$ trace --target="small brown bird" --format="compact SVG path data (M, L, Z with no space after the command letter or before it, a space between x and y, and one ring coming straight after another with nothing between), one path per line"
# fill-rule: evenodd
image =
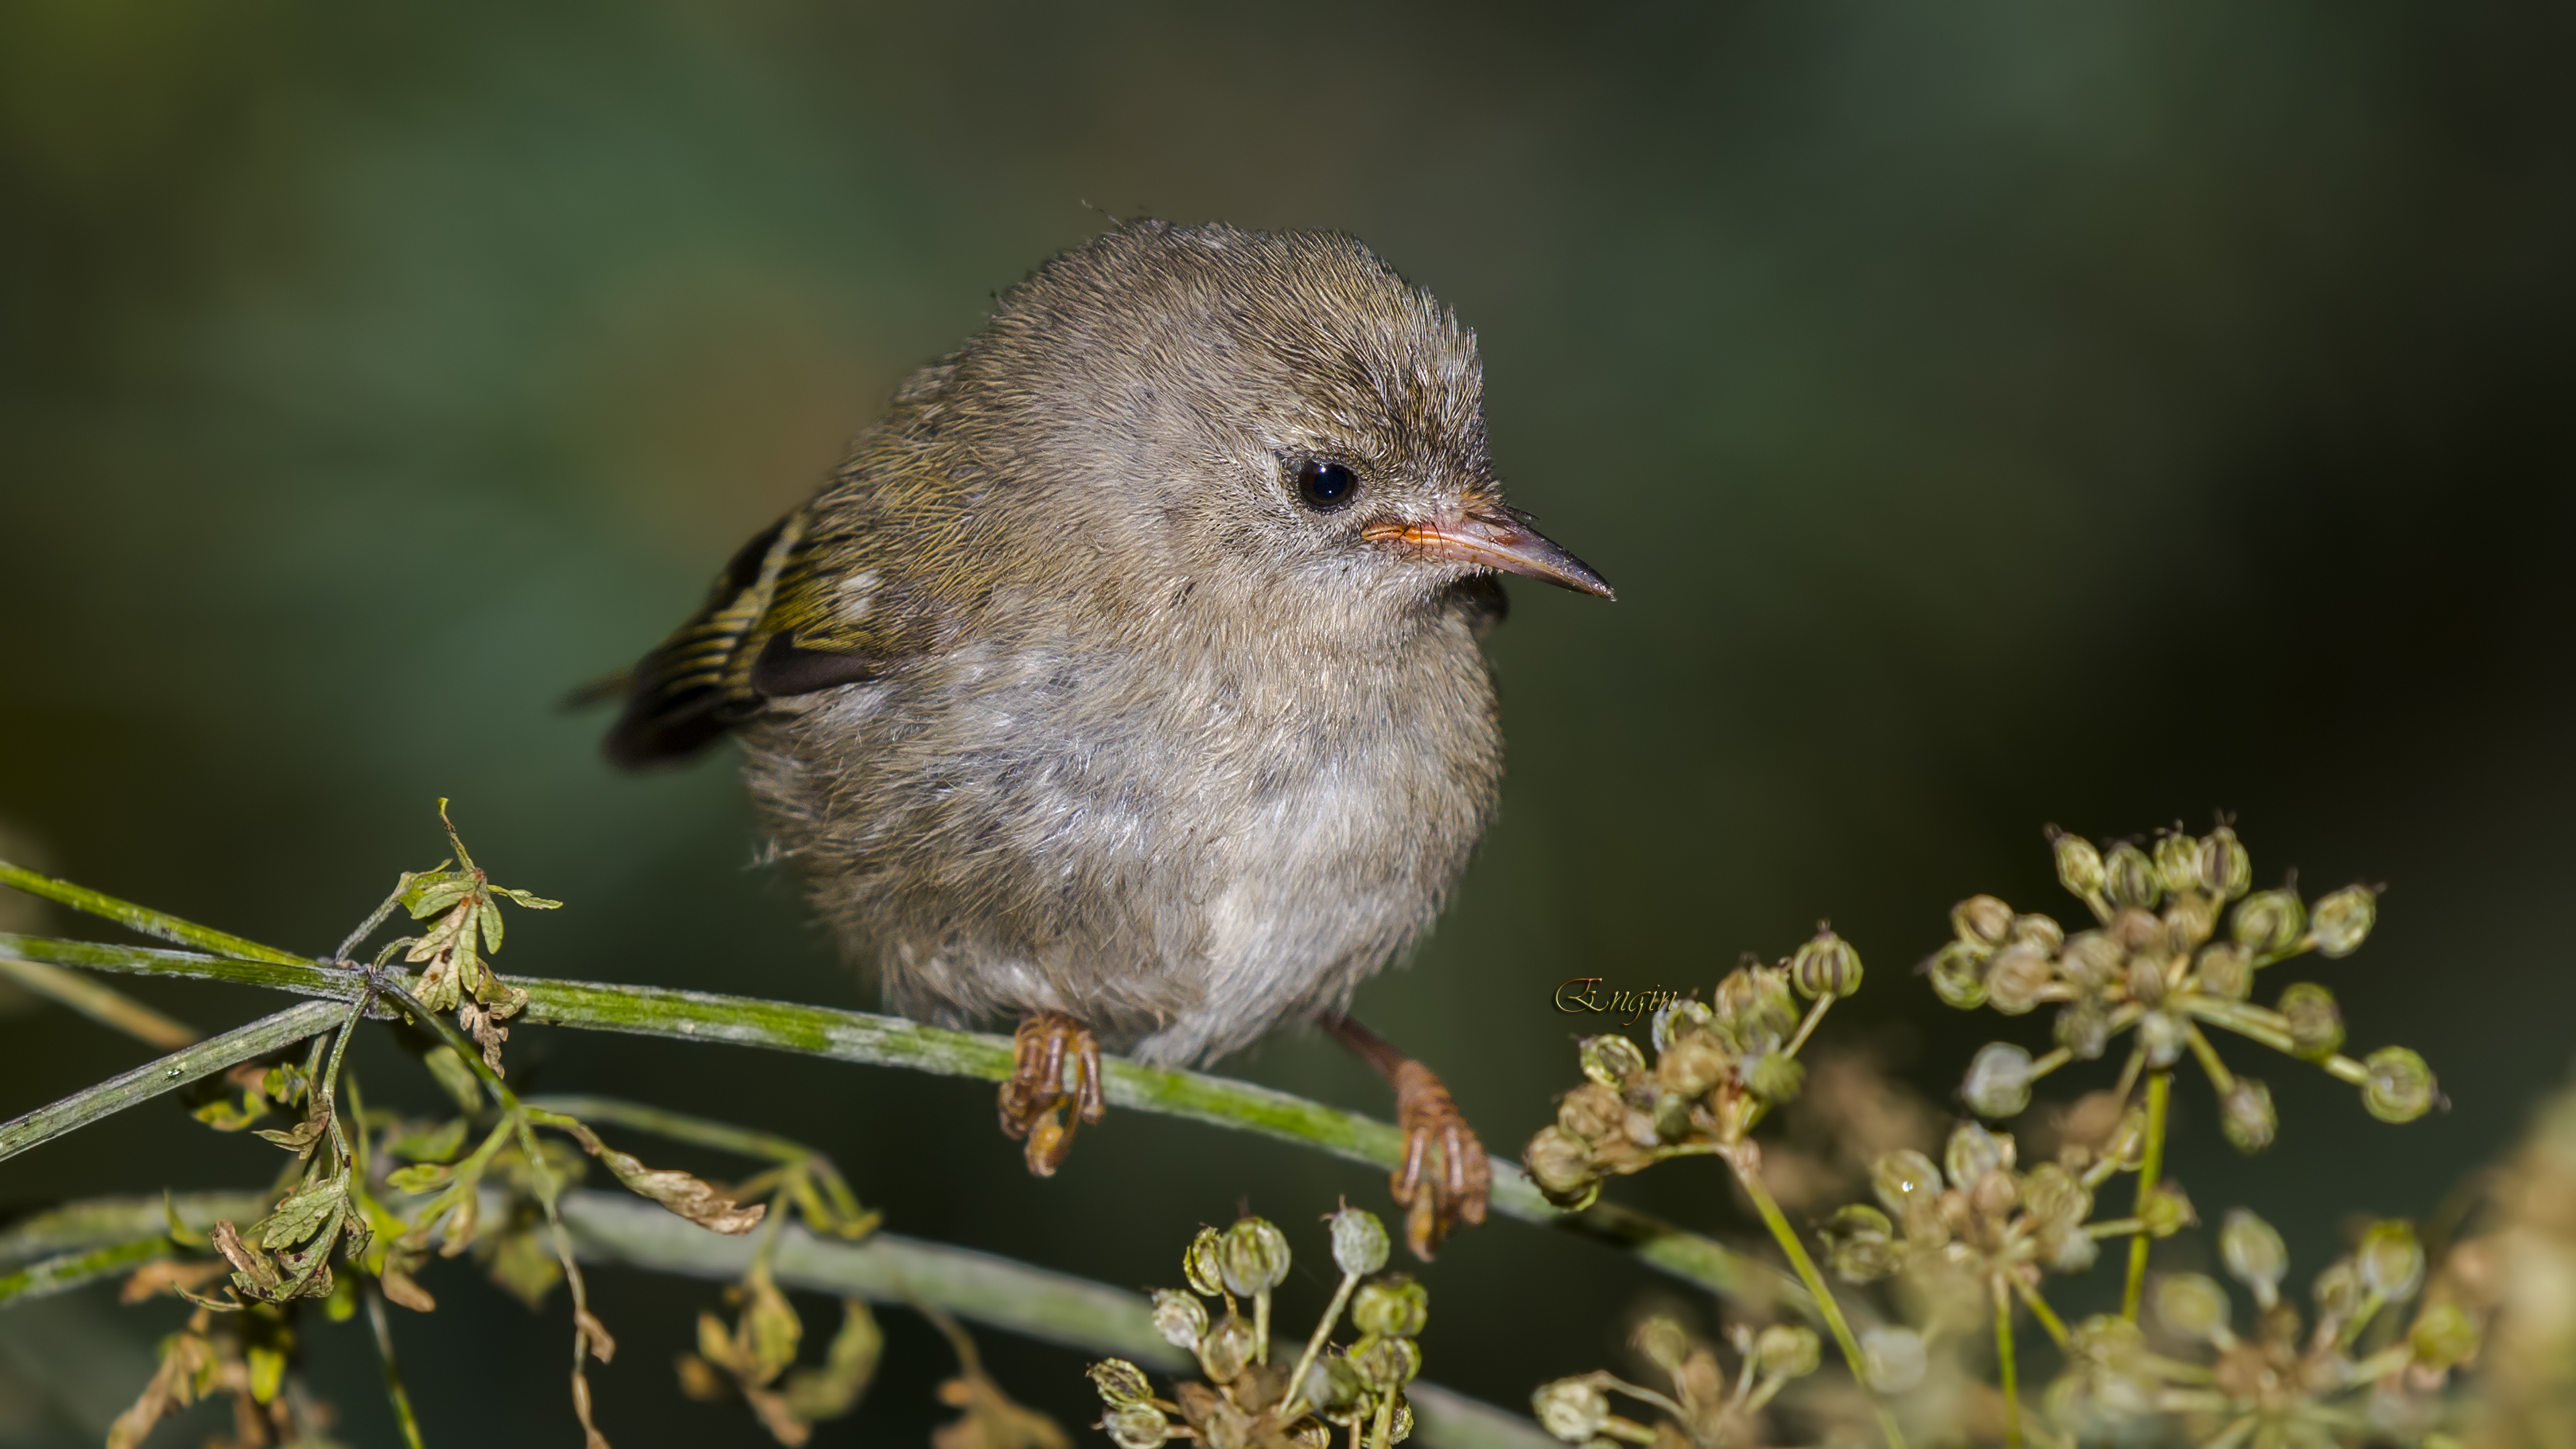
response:
M959 351L911 376L819 495L740 549L700 612L639 664L607 752L628 767L685 756L734 731L766 826L851 958L875 962L892 1008L949 1024L1017 1013L1018 1073L1001 1091L1002 1121L1042 1176L1063 1161L1076 1123L1100 1119L1100 1042L1163 1065L1222 1057L1290 1018L1319 1020L1390 1078L1409 1148L1393 1187L1423 1257L1458 1223L1481 1221L1490 1175L1484 1152L1438 1078L1347 1018L1352 993L1429 927L1493 814L1502 767L1495 694L1478 642L1505 609L1496 569L1611 598L1606 582L1505 505L1490 462L1473 334L1351 237L1146 222L1123 225L1043 265Z

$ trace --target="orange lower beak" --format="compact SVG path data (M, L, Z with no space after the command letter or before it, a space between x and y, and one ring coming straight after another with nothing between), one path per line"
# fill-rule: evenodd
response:
M1370 524L1361 532L1364 538L1412 553L1536 578L1575 591L1615 600L1613 588L1590 567L1530 526L1525 516L1509 512L1503 516L1470 513L1454 523L1382 522Z

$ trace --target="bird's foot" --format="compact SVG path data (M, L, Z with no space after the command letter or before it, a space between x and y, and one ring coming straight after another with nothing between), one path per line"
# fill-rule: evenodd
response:
M1477 1225L1485 1220L1492 1175L1486 1151L1439 1078L1421 1063L1407 1059L1391 1074L1397 1094L1398 1125L1405 1138L1403 1159L1389 1181L1395 1201L1407 1209L1406 1237L1413 1254L1427 1262L1448 1234L1460 1224Z
M1079 1021L1061 1013L1046 1011L1026 1017L1015 1033L1015 1072L1000 1088L998 1105L1002 1131L1014 1140L1026 1139L1026 1162L1032 1175L1051 1177L1068 1157L1075 1128L1081 1123L1098 1123L1105 1114L1099 1046L1093 1032Z

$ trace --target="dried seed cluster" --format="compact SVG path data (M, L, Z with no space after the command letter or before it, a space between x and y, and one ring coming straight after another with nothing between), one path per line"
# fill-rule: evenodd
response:
M1798 1096L1805 1070L1796 1057L1831 1001L1857 991L1862 977L1860 958L1848 942L1826 929L1777 966L1744 965L1720 980L1709 1002L1681 999L1659 1010L1652 1021L1653 1060L1624 1034L1587 1037L1578 1047L1586 1083L1561 1099L1556 1122L1532 1137L1523 1154L1530 1176L1553 1203L1573 1209L1590 1205L1607 1176L1632 1174L1671 1157L1718 1152L1739 1144L1765 1112Z
M1142 1368L1119 1358L1094 1364L1089 1372L1106 1410L1099 1426L1123 1449L1149 1449L1175 1439L1191 1439L1211 1449L1328 1449L1339 1427L1352 1449L1386 1449L1411 1435L1412 1413L1403 1391L1422 1367L1418 1337L1427 1322L1427 1291L1407 1274L1383 1274L1390 1240L1376 1215L1345 1206L1328 1218L1339 1285L1329 1307L1292 1365L1274 1363L1270 1331L1271 1293L1289 1274L1293 1258L1284 1233L1262 1217L1244 1217L1225 1229L1203 1228L1183 1256L1183 1270L1191 1291L1164 1289L1154 1293L1154 1321L1167 1341L1192 1353L1207 1381L1178 1383L1170 1399L1158 1397ZM1345 1348L1329 1342L1347 1307L1357 1335ZM1213 1320L1204 1299L1221 1303L1224 1316Z
M2202 1029L2216 1026L2309 1062L2361 1088L2366 1109L2383 1120L2402 1123L2423 1115L2438 1100L2434 1079L2420 1056L2404 1047L2386 1047L2359 1061L2342 1054L2344 1023L2330 991L2311 982L2289 986L2268 1009L2251 1001L2259 971L2308 952L2337 959L2359 949L2375 923L2377 890L2356 884L2306 905L2293 889L2251 891L2251 859L2233 830L2223 824L2204 837L2167 831L2149 849L2122 841L2104 851L2077 835L2053 833L2059 880L2088 907L2098 924L2070 934L2049 915L2019 914L1995 896L1973 896L1952 911L1954 937L1923 964L1937 995L1952 1007L2020 1015L2055 1004L2055 1049L2037 1057L2020 1045L1997 1041L1980 1051L1965 1076L1961 1097L1981 1117L2010 1118L2029 1106L2032 1084L2070 1061L2098 1059L2125 1033L2136 1035L2123 1093L2142 1070L2164 1071L2189 1052L2199 1061L2219 1095L2223 1132L2241 1150L2258 1152L2277 1137L2278 1121L2267 1086L2226 1066Z

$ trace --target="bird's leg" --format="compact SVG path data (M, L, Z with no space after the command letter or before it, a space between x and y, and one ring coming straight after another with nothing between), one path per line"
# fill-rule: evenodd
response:
M1492 1176L1485 1149L1464 1118L1447 1088L1433 1072L1347 1016L1328 1016L1321 1020L1338 1040L1385 1076L1397 1093L1398 1124L1404 1135L1404 1157L1390 1180L1392 1196L1407 1209L1406 1238L1415 1255L1427 1261L1447 1235L1458 1225L1484 1222Z
M1026 1160L1032 1175L1051 1176L1068 1157L1074 1130L1079 1123L1097 1123L1105 1114L1099 1046L1093 1032L1079 1021L1062 1013L1042 1011L1025 1018L1015 1033L1015 1071L1000 1089L998 1104L1002 1130L1013 1139L1026 1139ZM1065 1080L1068 1054L1072 1056L1073 1082L1069 1088ZM1068 1106L1075 1113L1069 1121L1062 1114Z

